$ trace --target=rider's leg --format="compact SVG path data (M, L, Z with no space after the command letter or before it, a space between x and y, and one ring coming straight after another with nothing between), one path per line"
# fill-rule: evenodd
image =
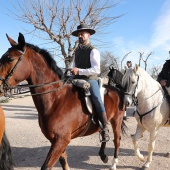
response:
M102 133L102 141L100 142L106 142L110 139L109 136L108 126L107 128L108 122L107 117L105 109L100 93L99 86L97 80L88 80L89 84L90 82L90 86L91 98L93 103L95 107L96 112L98 115L100 121L102 125L102 129L100 130L102 130L101 135Z

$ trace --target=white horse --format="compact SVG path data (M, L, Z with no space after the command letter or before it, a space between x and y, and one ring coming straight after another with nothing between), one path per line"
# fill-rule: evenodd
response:
M137 107L136 108L135 117L138 123L137 125L136 132L132 137L132 142L133 140L135 154L139 159L140 160L144 162L144 157L140 152L139 148L138 147L138 141L142 136L143 133L146 129L150 134L150 138L148 148L148 156L146 161L143 166L145 170L145 168L149 168L152 160L152 156L155 145L156 138L158 131L161 126L170 126L168 121L170 116L170 106L166 99L165 99L163 90L160 84L155 80L144 70L136 65L135 66L134 68L127 69L125 75L123 76L122 83L123 88L124 86L125 92L125 97L124 99L127 106L129 106L133 104L131 103L135 103Z

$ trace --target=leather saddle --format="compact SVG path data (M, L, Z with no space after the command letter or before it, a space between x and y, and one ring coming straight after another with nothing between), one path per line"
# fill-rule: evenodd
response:
M86 80L82 79L73 79L72 82L72 84L80 88L81 90L82 88L82 91L84 95L83 95L86 106L90 114L93 114L93 105L90 97L91 95L89 90L90 86L90 85ZM99 78L98 81L99 86L100 90L101 98L102 96L102 101L104 102L105 87L104 89L103 84L102 78Z

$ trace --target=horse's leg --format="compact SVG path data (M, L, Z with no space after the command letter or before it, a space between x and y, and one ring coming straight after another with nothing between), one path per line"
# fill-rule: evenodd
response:
M134 151L136 156L137 156L140 161L144 161L144 157L140 152L138 145L138 140L143 136L143 132L146 130L141 126L140 127L138 123L135 135L131 135L134 147Z
M114 141L113 139L115 147L113 162L111 168L110 166L110 170L116 170L116 167L118 163L118 155L120 146L120 142L121 136L120 137L121 129L122 120L116 120L112 119L111 122L112 127L114 135ZM123 117L122 118L123 120Z
M104 163L107 163L108 162L108 158L106 154L105 153L106 142L102 142L101 145L100 152L99 150L99 155L101 159Z
M127 108L125 108L125 110L123 118L125 121L127 118Z
M52 144L49 151L45 161L42 167L41 166L41 170L51 170L59 158L65 150L70 141L63 138L59 138L59 136L57 139L53 139ZM69 168L67 167L63 167L63 170L69 170Z
M150 140L148 146L148 155L147 160L144 165L145 168L149 168L150 165L152 161L153 150L154 150L156 138L157 136L158 130L156 130L150 133Z
M63 169L63 170L68 169L66 170L70 170L67 159L67 155L65 150L60 157L59 160L59 161Z

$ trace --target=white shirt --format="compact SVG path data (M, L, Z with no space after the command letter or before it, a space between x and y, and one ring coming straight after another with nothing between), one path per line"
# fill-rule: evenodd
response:
M90 59L91 67L86 69L83 69L79 68L79 75L88 75L86 76L91 75L96 75L100 74L100 54L98 50L96 49L92 49L90 53ZM75 67L75 63L73 60L73 68Z

